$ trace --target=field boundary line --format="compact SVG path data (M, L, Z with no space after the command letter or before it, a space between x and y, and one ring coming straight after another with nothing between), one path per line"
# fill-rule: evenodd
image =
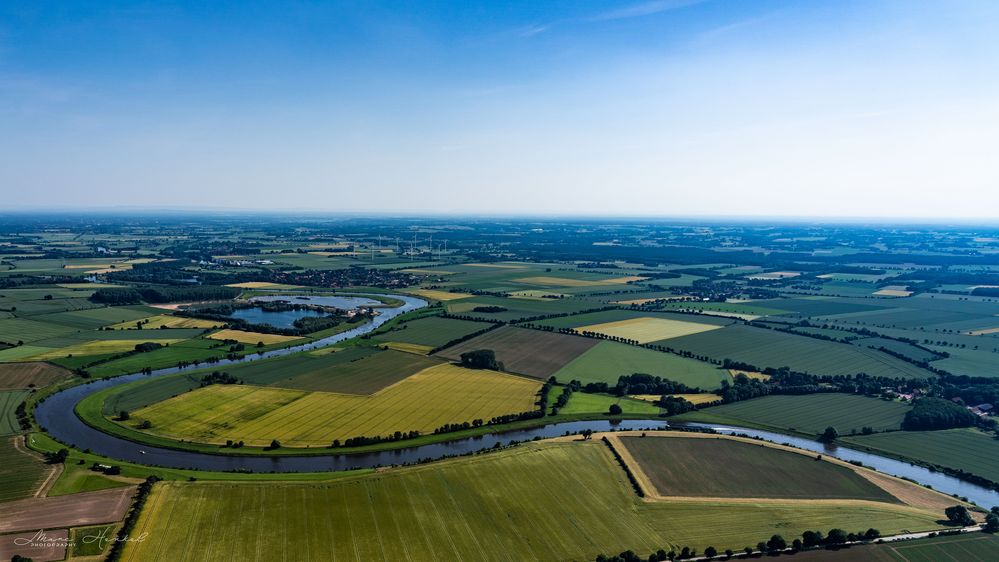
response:
M64 465L60 463L58 464L48 465L50 468L48 474L38 487L32 497L38 498L47 496L49 492L64 470ZM27 439L27 435L22 435L13 437L14 449L21 453L25 454L45 463L45 458L41 455L28 448L23 441Z

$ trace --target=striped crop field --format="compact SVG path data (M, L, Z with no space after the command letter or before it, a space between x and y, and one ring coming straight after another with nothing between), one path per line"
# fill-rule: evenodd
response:
M135 426L147 419L153 424L150 432L167 437L213 443L243 440L249 445L267 445L275 438L287 447L327 446L334 440L362 436L382 436L415 430L426 434L445 424L487 420L495 416L533 410L540 383L520 377L484 370L471 370L448 364L441 364L424 370L369 396L364 396L240 385L213 385L195 390L136 411L131 417Z
M912 408L908 404L855 395L836 393L822 393L801 396L775 395L717 406L682 415L677 418L681 420L760 427L782 431L788 430L808 434L819 434L827 427L834 427L842 435L861 432L865 426L878 431L899 429L904 416Z
M807 502L754 504L639 500L606 446L598 441L530 443L504 451L321 483L205 483L161 482L156 485L134 529L134 535L148 533L146 541L127 544L122 560L220 561L257 559L264 553L279 552L283 560L453 560L460 561L539 560L592 560L599 554L635 550L643 559L659 548L680 550L680 545L739 549L779 533L788 538L809 529L876 527L886 534L902 530L938 529L934 516L888 504L845 505Z
M140 320L121 322L110 327L113 329L135 329L138 322L143 322L143 329L176 328L195 328L199 329L219 327L223 323L221 322L197 318L191 318L179 316L165 315L154 315Z
M262 342L266 345L289 342L301 339L300 337L244 331L239 330L223 329L206 337L217 340L232 340L246 344L255 344Z

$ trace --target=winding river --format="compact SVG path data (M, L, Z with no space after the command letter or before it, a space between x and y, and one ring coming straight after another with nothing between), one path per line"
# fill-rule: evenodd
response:
M556 423L528 429L503 431L485 435L386 451L368 453L265 457L259 456L236 456L182 451L139 444L104 433L87 425L75 415L74 408L79 401L95 392L151 376L160 376L182 372L181 368L174 367L154 371L151 375L131 374L75 386L51 395L36 407L35 414L38 423L50 435L61 441L106 457L153 466L218 471L287 472L320 472L395 465L470 453L513 442L552 437L585 430L601 431L635 429L666 429L669 425L665 420L602 420ZM999 505L999 492L921 467L869 453L782 434L744 428L690 423L683 426L706 428L728 434L738 433L794 446L849 461L856 461L885 473L907 478L945 493L962 496L979 505L989 507ZM401 307L380 309L382 313L369 323L339 334L307 344L245 357L237 361L223 360L216 365L221 365L258 360L328 346L372 331L397 316L426 306L427 302L414 297L390 295L404 303Z

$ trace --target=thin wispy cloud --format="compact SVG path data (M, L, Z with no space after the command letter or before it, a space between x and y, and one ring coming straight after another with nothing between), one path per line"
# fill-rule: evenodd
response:
M625 7L595 15L590 18L590 21L607 21L627 19L648 16L679 9L695 5L702 3L707 0L653 0Z

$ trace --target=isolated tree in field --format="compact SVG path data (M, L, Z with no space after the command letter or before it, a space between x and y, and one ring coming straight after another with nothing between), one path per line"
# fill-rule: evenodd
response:
M483 369L498 370L499 366L496 360L494 351L489 349L483 349L466 352L460 355L460 362L462 366L474 369Z
M726 557L730 559L731 558L734 556L734 551L731 549L726 549L725 552Z
M129 414L126 410L121 410L119 413L118 419L121 421L125 421L129 419L130 415Z
M273 439L268 448L271 449L277 449L281 447L280 443L277 439Z
M717 556L718 553L715 547L711 546L707 546L704 552L704 555L709 558L713 558L713 557Z
M751 546L746 546L743 550L743 551L747 557L751 556L754 551L754 550Z
M839 436L838 431L833 427L829 425L824 431L819 438L819 441L826 443L831 443L835 441Z
M969 526L974 524L974 520L966 508L960 505L954 505L956 506L949 507L945 509L945 514L947 518L951 523L963 526Z
M607 412L611 415L619 415L622 413L622 409L619 404L614 403L616 404L611 404Z

